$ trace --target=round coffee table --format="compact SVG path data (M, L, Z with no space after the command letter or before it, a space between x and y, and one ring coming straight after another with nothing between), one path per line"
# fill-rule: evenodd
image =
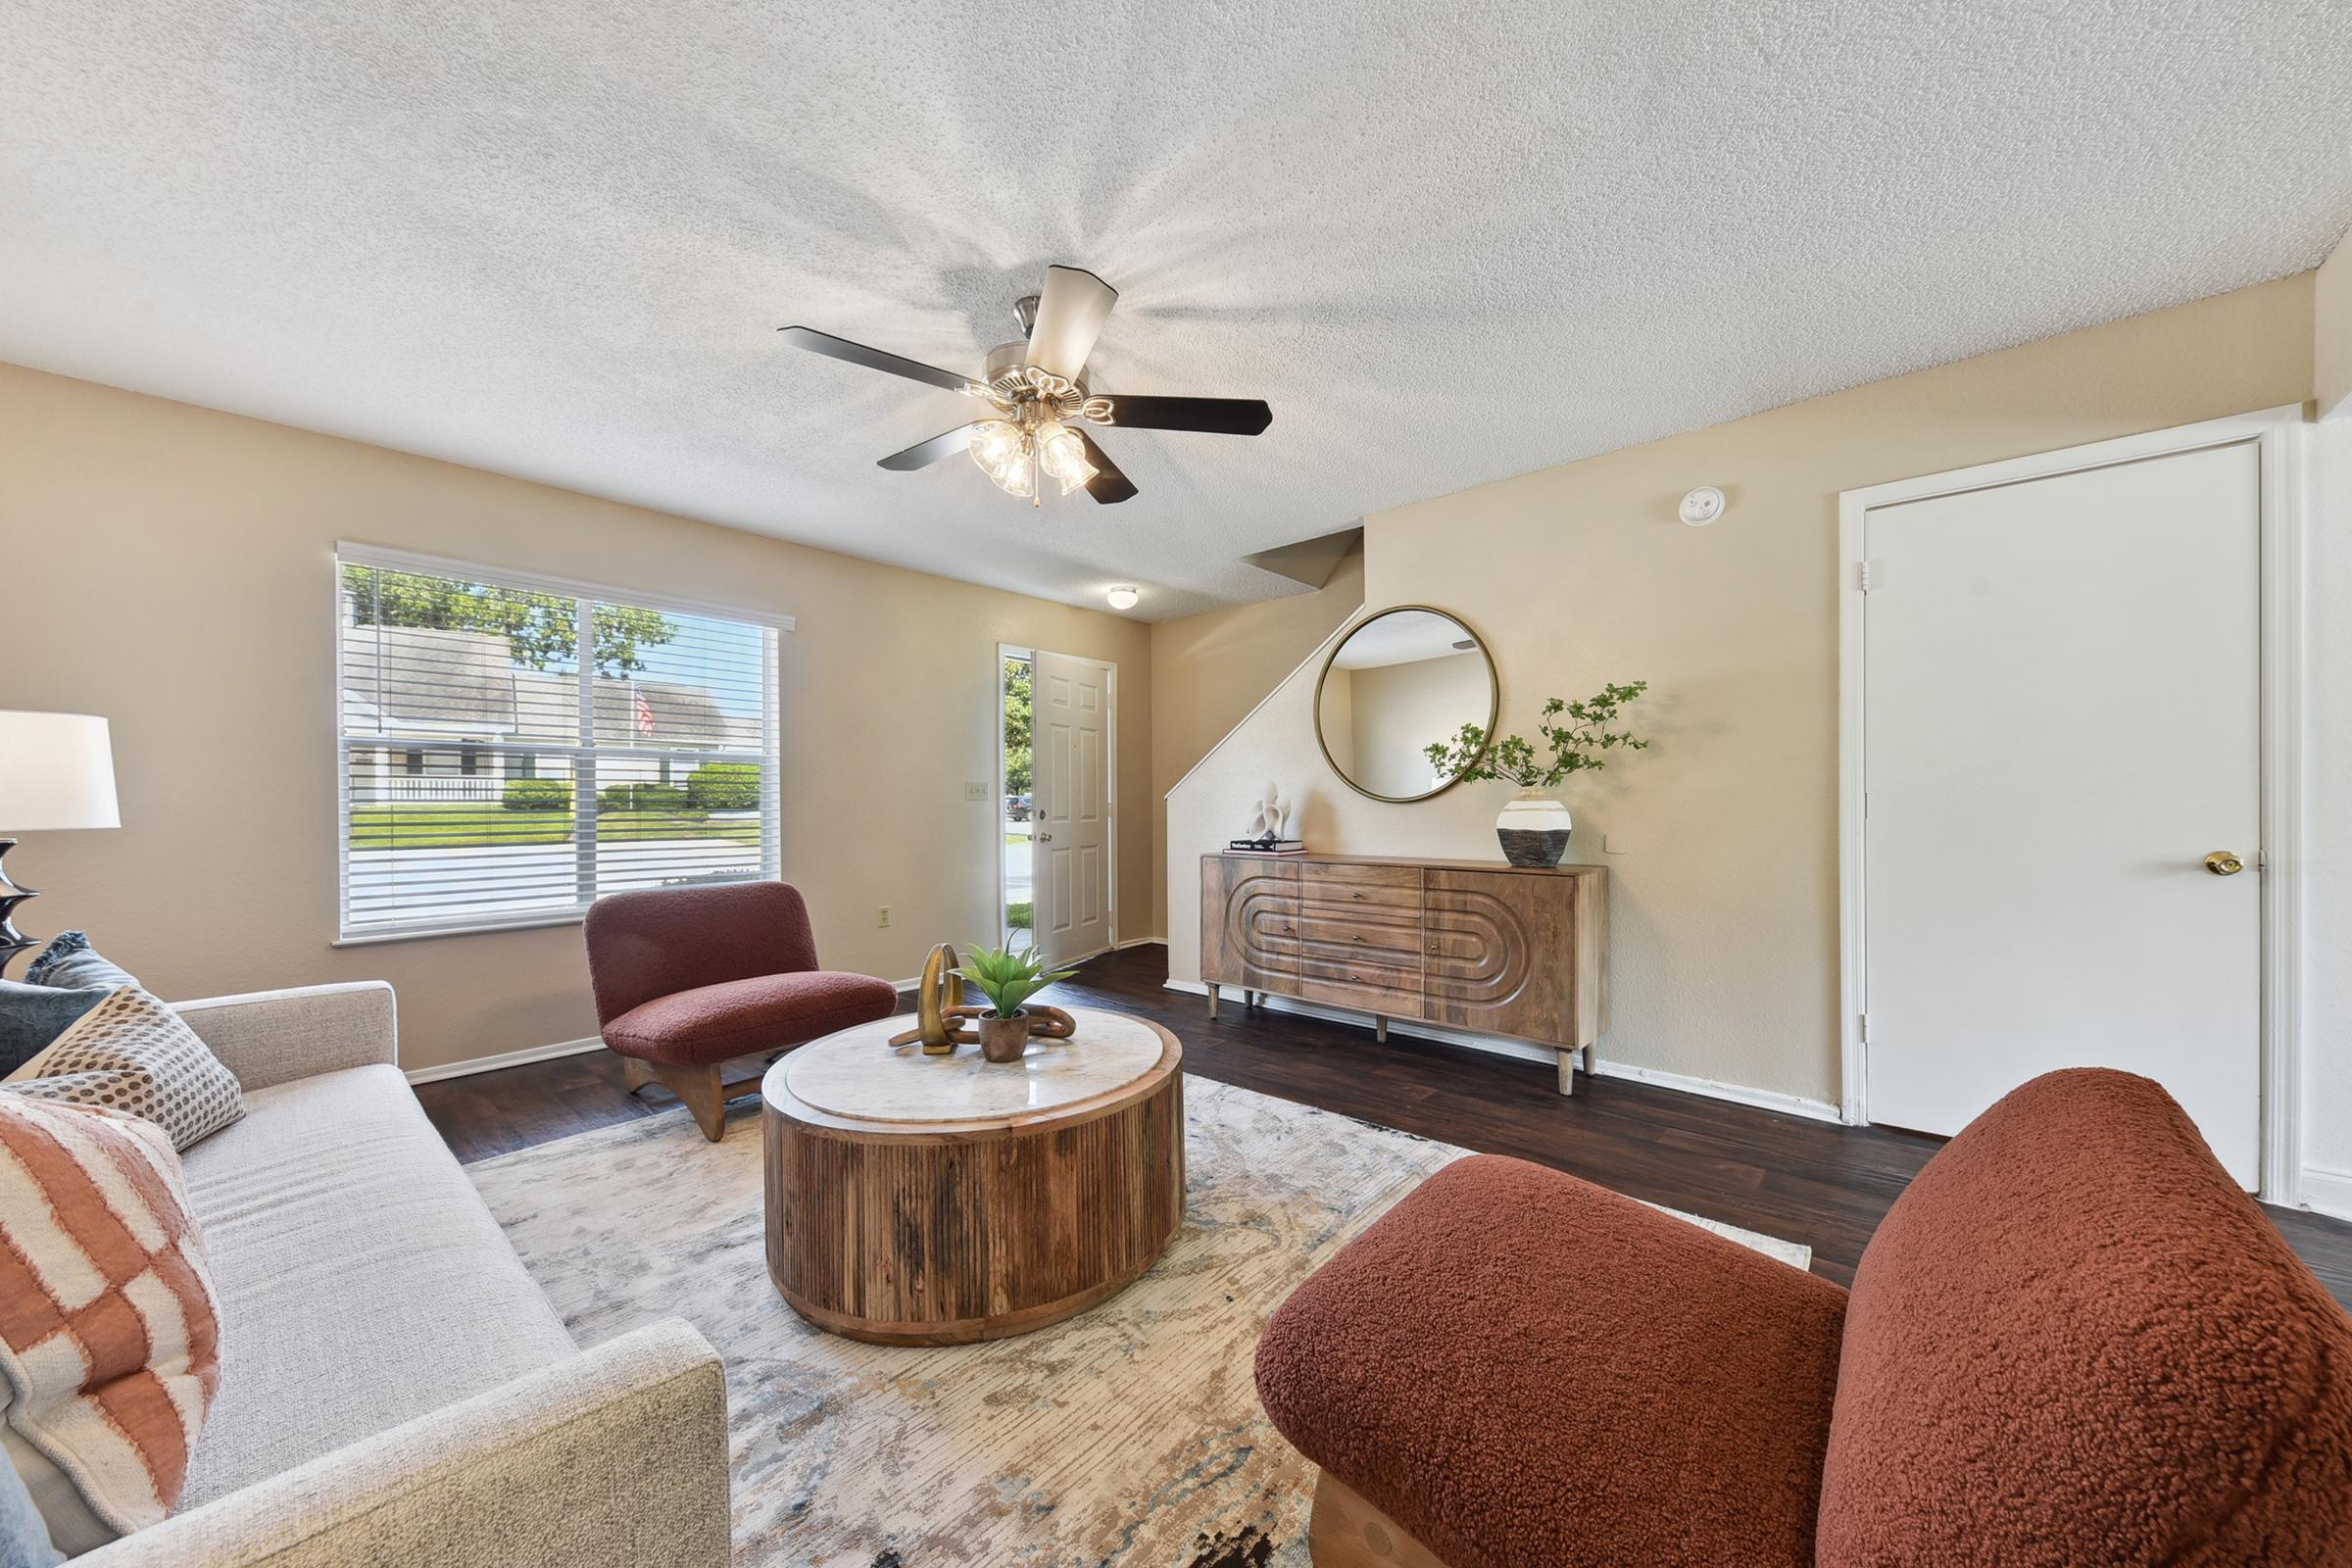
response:
M886 1042L908 1021L903 1016L858 1026L799 1047L770 1067L762 1082L767 1262L772 1280L789 1304L816 1327L862 1341L912 1346L965 1343L1025 1333L1070 1317L1123 1289L1157 1259L1180 1226L1185 1196L1181 1044L1160 1025L1112 1011L1072 1007L1076 1030L1068 1041L1033 1041L1020 1063L990 1064L969 1045L943 1058Z

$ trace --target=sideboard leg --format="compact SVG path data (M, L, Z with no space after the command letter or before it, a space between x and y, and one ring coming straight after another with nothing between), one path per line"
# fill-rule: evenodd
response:
M1213 1022L1218 1016L1219 986L1214 983L1209 983L1206 988L1208 1004L1208 1016Z
M1385 1015L1375 1015L1375 1038L1377 1043L1386 1043L1389 1035L1389 1018Z
M1576 1054L1574 1050L1562 1049L1556 1052L1558 1093L1563 1096L1573 1096Z

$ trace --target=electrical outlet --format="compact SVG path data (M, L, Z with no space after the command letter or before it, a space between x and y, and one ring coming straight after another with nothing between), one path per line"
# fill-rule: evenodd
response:
M891 924L891 906L879 906L877 911L877 927L888 928Z
M984 781L966 781L963 787L963 798L969 802L985 802L989 797L990 792L989 785Z

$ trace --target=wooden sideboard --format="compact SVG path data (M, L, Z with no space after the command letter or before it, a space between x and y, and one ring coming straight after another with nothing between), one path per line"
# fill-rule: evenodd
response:
M1486 861L1398 859L1340 855L1266 856L1212 854L1201 857L1200 966L1214 1018L1221 987L1241 988L1249 1004L1261 993L1371 1013L1380 1039L1394 1017L1546 1044L1557 1052L1559 1091L1572 1094L1576 1054L1592 1070L1592 1047L1607 1025L1606 944L1607 870L1593 865L1525 868Z

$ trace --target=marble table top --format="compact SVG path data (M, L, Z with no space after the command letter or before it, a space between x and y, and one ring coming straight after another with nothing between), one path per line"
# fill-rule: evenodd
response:
M1152 1070L1163 1053L1162 1037L1143 1020L1100 1008L1069 1008L1077 1029L1068 1040L1032 1040L1020 1062L987 1063L976 1045L960 1045L951 1056L926 1056L917 1043L892 1049L886 1041L910 1027L912 1018L902 1014L850 1029L798 1048L777 1064L788 1094L814 1110L860 1120L911 1123L959 1123L1032 1114L1112 1094Z

